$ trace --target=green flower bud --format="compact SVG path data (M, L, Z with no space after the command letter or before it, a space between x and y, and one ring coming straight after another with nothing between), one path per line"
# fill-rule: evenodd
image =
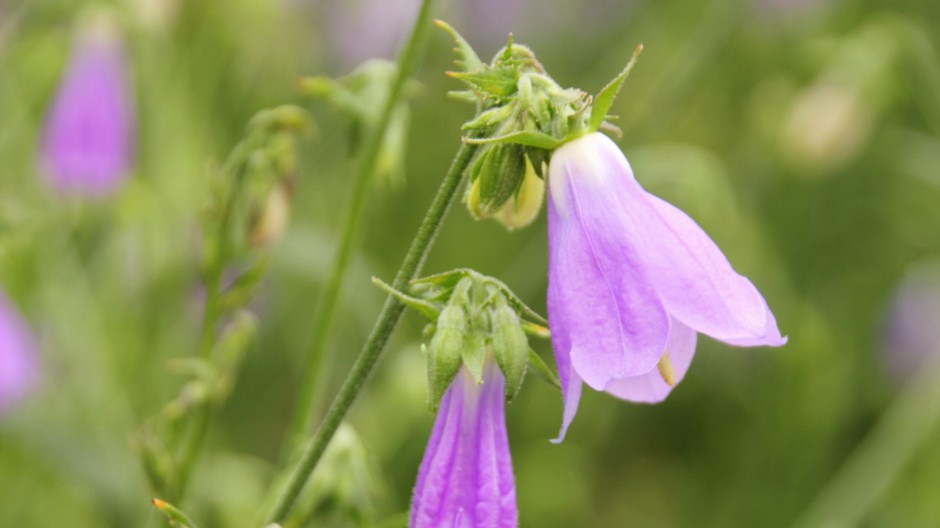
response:
M478 219L486 218L499 210L518 190L525 176L526 166L524 147L514 144L496 144L483 149L476 162L471 169L471 185L468 192L467 203L471 213Z
M436 410L445 391L459 370L468 338L468 324L466 312L461 304L451 302L441 312L437 322L437 328L428 348L428 360L427 364L428 376L429 404L432 410Z
M530 348L518 314L508 304L504 296L496 295L494 302L494 307L491 311L492 335L492 345L496 361L506 380L505 388L507 401L512 400L522 385L528 361Z

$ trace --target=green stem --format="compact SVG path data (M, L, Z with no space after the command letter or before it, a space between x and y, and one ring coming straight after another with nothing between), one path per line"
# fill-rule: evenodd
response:
M940 422L940 356L933 355L933 359L923 366L855 451L794 526L801 528L821 527L846 528L860 525L870 507L876 506L888 491L906 465L923 445Z
M211 415L211 400L199 404L194 410L187 428L187 435L183 443L180 447L177 459L177 469L175 485L168 496L174 502L182 503L194 465L199 456L207 433ZM207 283L206 297L203 313L203 319L200 334L199 357L206 360L210 358L214 345L216 335L215 331L220 315L221 266L210 273Z
M321 457L325 449L369 376L403 311L404 306L396 296L389 295L356 361L318 429L311 439L285 489L279 497L276 505L269 517L268 523L282 522L290 512L296 500ZM447 174L442 182L392 283L392 288L405 291L410 281L418 275L445 216L456 196L465 170L477 147L465 143L459 150Z
M341 289L348 269L352 251L363 215L363 210L376 168L382 143L405 83L414 73L417 68L419 56L430 27L432 6L437 0L423 0L417 19L407 43L399 56L396 73L376 127L370 131L363 149L362 159L356 174L349 203L346 209L339 244L315 311L312 340L305 356L297 404L285 442L285 454L289 456L311 426L315 417L318 383L325 357L325 347L334 316Z

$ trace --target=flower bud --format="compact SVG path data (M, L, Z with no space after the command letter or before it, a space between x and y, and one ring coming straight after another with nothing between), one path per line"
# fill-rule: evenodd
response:
M437 328L428 348L428 362L429 404L432 409L436 409L443 395L450 383L456 375L462 363L463 352L466 347L468 330L468 324L466 312L461 304L452 302L442 310L437 322Z
M251 229L250 242L253 247L263 247L280 238L288 226L290 214L290 197L286 185L280 184L273 187L269 193L261 210L257 215Z
M468 206L472 214L479 219L486 218L500 209L516 192L522 183L526 172L526 165L524 149L521 145L513 144L497 144L485 148L471 170L471 179L472 183L468 199Z
M526 165L525 175L516 193L515 198L506 202L501 209L492 216L510 230L527 226L537 217L543 202L545 190L544 180L538 176L532 164L527 157L525 161Z
M508 304L504 296L498 294L495 298L495 306L491 312L492 334L492 346L496 361L506 380L505 391L505 396L508 402L513 399L521 387L525 374L529 356L529 346L527 337L522 329L519 316Z

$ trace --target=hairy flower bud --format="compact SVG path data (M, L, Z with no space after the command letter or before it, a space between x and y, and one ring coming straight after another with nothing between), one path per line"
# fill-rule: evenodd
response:
M429 396L429 404L432 409L436 409L439 404L441 398L462 364L463 352L467 343L468 325L467 316L463 306L456 303L451 303L442 310L438 319L435 333L427 349L428 353L427 363Z
M505 396L507 400L512 400L521 387L525 374L529 356L529 346L527 337L520 325L521 321L518 315L508 304L503 296L497 295L494 301L495 305L491 312L492 338L492 346L496 362L506 379Z

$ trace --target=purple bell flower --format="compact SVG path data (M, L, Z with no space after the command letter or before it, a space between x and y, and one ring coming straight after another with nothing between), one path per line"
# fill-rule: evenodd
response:
M690 217L670 204L646 192L637 182L624 155L610 138L595 132L567 143L554 152L549 166L548 187L549 278L547 306L554 350L564 398L564 413L559 442L576 414L583 381L592 388L631 401L651 403L662 401L685 374L694 354L697 332L735 346L780 346L786 342L761 294L748 279L736 273L718 247Z
M15 401L22 397L36 380L37 374L36 347L31 334L25 322L16 310L0 292L0 413L7 411Z
M90 196L108 195L127 177L133 164L134 148L134 119L124 54L120 38L112 27L102 22L83 29L78 36L67 68L47 115L40 150L40 166L54 189L62 193Z
M514 482L504 412L504 378L494 361L489 361L485 368L482 386L475 383L467 369L463 368L454 379L441 401L436 421L421 464L413 496L409 524L409 528L515 528L518 524Z

